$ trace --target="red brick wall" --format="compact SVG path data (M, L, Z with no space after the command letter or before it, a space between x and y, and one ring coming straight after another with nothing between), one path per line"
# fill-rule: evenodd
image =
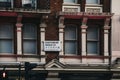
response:
M58 25L57 20L53 17L55 16L50 16L49 18L49 22L47 24L46 30L46 34L45 39L48 40L58 40L59 39L58 34L59 36L58 31Z
M47 25L46 32L46 40L58 40L59 39L58 34L58 21L56 17L56 13L62 10L62 0L50 0L50 4L51 14L49 16L48 27Z
M46 52L46 62L48 62L52 60L53 59L58 59L58 52Z
M59 40L59 34L58 23L58 19L56 17L56 13L62 10L62 0L50 0L50 4L51 14L49 16L49 20L47 24L48 25L46 29L46 33L45 36L46 34L45 39L48 40ZM58 52L47 52L46 55L46 61L48 62L52 60L53 59L58 58Z
M15 0L14 3L16 8L18 8L22 7L22 3L21 0Z
M52 12L62 11L60 10L62 10L62 6L63 0L50 0L50 8Z
M37 4L38 8L45 9L48 4L47 5L47 0L38 0L38 6Z

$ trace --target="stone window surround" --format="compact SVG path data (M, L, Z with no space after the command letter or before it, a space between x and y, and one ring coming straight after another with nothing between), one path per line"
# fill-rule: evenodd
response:
M83 17L82 26L81 24L81 29L82 35L81 33L82 40L81 44L82 42L81 46L82 44L81 48L82 46L81 55L82 56L86 56L87 55L86 48L86 30L88 26L86 25L87 23L88 18L87 17ZM104 27L104 55L102 56L109 56L109 47L108 43L109 37L109 33L110 25L109 27L110 18L106 18L104 22L105 22ZM59 19L59 39L62 43L61 46L64 46L64 36L63 38L64 34L64 27L65 29L64 20L65 18L61 16ZM62 47L62 51L58 54L61 56L65 56L64 51L64 47ZM104 64L105 63L109 63L109 59L103 59ZM82 58L82 62L84 63L88 62L86 60L86 58ZM62 62L65 62L65 59L64 58L60 58L61 63Z

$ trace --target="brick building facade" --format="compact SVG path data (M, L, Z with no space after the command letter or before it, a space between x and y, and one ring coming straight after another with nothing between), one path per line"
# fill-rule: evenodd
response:
M119 69L117 69L119 66L119 56L112 59L111 42L112 26L112 19L113 13L111 13L111 1L107 0L7 0L3 1L1 0L0 3L0 62L1 80L3 77L3 72L6 71L7 76L7 80L24 80L29 78L29 80L89 80L113 80L119 78ZM26 72L25 68L31 67L33 63L37 65L34 69ZM30 62L32 64L25 65L26 62Z

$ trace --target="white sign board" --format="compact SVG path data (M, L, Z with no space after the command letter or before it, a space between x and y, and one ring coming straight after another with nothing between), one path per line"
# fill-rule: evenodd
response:
M61 50L60 41L44 41L44 51L60 51Z

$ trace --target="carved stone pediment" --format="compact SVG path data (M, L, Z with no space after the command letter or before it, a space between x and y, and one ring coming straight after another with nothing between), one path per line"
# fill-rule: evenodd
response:
M44 66L46 67L44 68L49 69L55 70L58 69L59 70L60 68L60 70L64 68L66 66L60 62L56 59L54 59L52 60Z

